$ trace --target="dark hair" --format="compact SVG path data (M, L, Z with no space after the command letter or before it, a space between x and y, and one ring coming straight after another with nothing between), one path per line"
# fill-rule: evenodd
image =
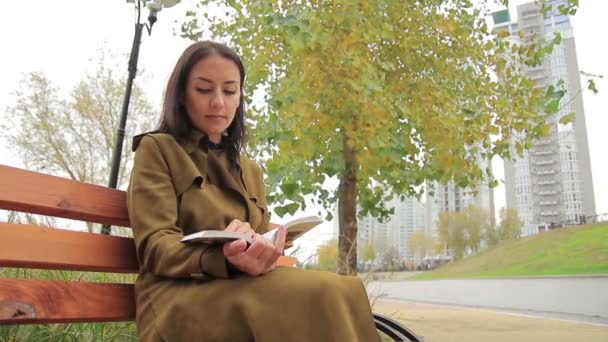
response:
M172 134L180 143L185 142L191 135L194 128L183 103L189 76L194 65L204 58L215 54L232 61L236 64L240 72L240 101L234 118L226 132L228 136L222 136L222 144L230 160L236 160L241 151L245 134L244 104L243 87L245 76L244 66L239 56L230 48L220 43L209 41L203 41L192 44L182 53L175 66L170 77L166 88L160 121L156 131Z

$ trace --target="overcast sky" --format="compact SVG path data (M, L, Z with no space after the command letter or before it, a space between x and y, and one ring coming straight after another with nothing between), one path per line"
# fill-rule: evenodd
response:
M128 55L133 37L134 15L133 6L122 0L30 0L4 2L0 14L0 44L2 52L0 59L0 120L5 120L5 110L15 99L11 96L23 74L35 71L42 72L67 93L86 72L95 69L90 60L94 59L99 48L105 46L114 53ZM151 36L144 35L140 53L139 66L145 68L149 76L142 85L158 108L166 80L179 55L189 43L173 35L173 31L177 26L174 21L183 19L186 7L184 3L162 11ZM573 21L579 68L586 72L608 76L608 44L606 44L608 0L583 0L579 10ZM596 96L589 92L583 93L591 158L597 213L608 213L608 177L601 177L608 174L608 160L603 149L607 147L605 135L608 127L608 81L606 77L596 82L601 92ZM21 166L18 160L0 138L0 164ZM331 237L331 224L327 224L309 235L309 239L324 240ZM496 203L497 209L505 205L504 189L499 188L496 192ZM494 173L501 178L503 170L499 167ZM119 66L127 73L126 59L123 66ZM512 5L529 1L511 1Z

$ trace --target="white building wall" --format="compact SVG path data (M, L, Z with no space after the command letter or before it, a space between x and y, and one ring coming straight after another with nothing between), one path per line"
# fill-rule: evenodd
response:
M547 229L550 225L577 221L584 215L595 215L595 208L583 104L580 96L573 98L581 89L572 29L569 16L559 13L558 6L566 0L551 0L546 3L554 6L545 17L538 13L537 3L529 3L518 6L518 22L503 23L498 26L510 30L514 41L520 41L518 37L519 30L523 30L527 33L533 32L546 39L553 39L554 32L559 32L563 40L563 44L555 47L553 52L541 66L525 67L526 74L544 88L563 79L567 91L559 112L550 119L551 135L535 141L533 147L522 156L513 161L505 162L505 180L507 200L507 207L517 209L524 223L524 235L534 234ZM576 112L576 122L564 125L559 123L560 118L572 112Z

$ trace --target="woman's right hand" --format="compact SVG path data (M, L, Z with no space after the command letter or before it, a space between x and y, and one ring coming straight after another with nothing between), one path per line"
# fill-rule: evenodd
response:
M279 227L274 244L252 230L249 223L237 220L233 220L225 230L228 231L234 231L249 234L253 237L253 242L248 248L245 240L239 240L225 243L223 247L223 252L228 261L236 268L252 276L257 276L265 274L274 270L278 258L283 252L286 234L286 227L282 226Z

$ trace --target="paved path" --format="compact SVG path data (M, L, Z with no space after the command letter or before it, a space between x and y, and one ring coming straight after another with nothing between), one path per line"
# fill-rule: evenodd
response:
M534 318L515 314L500 313L479 309L461 308L432 304L376 300L373 311L383 313L401 321L427 342L488 342L523 342L527 341L540 342L608 342L608 326L592 324Z
M448 304L461 306L485 308L517 312L540 316L608 325L608 277L561 277L555 278L484 279L468 280L399 281L395 282L372 282L368 284L368 291L373 296L381 295L385 298L421 302Z

